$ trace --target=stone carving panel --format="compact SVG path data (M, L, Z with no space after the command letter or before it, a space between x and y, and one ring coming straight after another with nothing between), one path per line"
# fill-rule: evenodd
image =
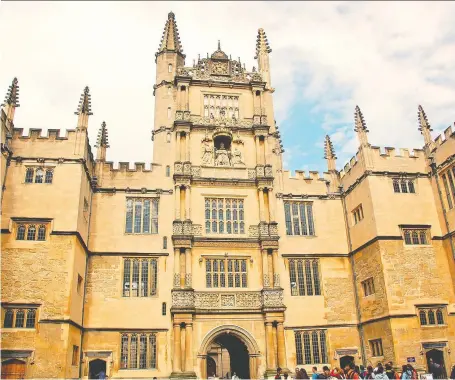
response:
M221 297L221 307L234 307L235 305L235 295L233 294L222 294Z
M239 292L234 293L212 292L197 292L193 295L195 296L195 307L199 309L258 309L262 307L262 296L260 292Z
M205 308L211 309L212 308L218 308L219 306L219 293L197 292L195 295L195 307L204 309Z
M195 304L195 300L194 293L193 291L178 291L174 290L172 293L172 306L174 307L187 308L194 308Z
M284 307L283 300L283 291L281 290L264 290L263 293L263 303L264 307Z
M236 303L237 307L242 308L259 308L262 306L261 297L259 292L251 292L249 293L241 293L237 294L236 301Z

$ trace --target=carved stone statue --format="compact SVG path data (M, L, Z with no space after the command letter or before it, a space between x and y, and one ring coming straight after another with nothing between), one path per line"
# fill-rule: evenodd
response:
M230 164L228 153L224 146L224 143L220 143L220 148L216 150L216 156L215 165L218 166L229 166Z
M236 147L233 152L232 157L232 164L235 165L244 165L243 158L242 159L242 154L238 148Z
M202 159L202 164L205 165L211 165L213 162L213 148L209 143L208 141L204 141L202 148L203 152Z

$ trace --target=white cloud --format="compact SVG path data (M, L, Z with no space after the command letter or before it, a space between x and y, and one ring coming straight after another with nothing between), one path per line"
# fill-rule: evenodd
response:
M223 50L234 57L240 56L249 68L257 63L253 61L257 28L264 27L271 46L272 84L276 89L274 101L277 121L281 125L297 100L309 101L324 118L323 128L334 138L339 152L354 153L356 146L352 129L354 107L358 103L364 114L370 133L370 142L376 145L420 147L423 141L417 129L417 104L423 105L437 134L455 120L455 3L451 2L171 2L7 2L1 4L0 32L3 37L0 59L0 91L5 92L13 77L17 75L21 88L21 107L16 114L16 127L74 128L76 121L74 114L83 86L90 85L94 115L90 121L90 137L93 145L99 124L105 119L108 126L111 145L107 158L117 161L151 161L151 131L153 127L155 66L154 59L167 15L171 8L175 13L188 64L199 54L211 53L220 38ZM294 132L301 133L297 124Z

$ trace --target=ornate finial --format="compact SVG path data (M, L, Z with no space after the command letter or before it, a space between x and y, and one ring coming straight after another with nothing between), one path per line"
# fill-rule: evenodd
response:
M335 154L334 148L330 138L329 135L326 135L325 139L324 150L325 151L324 158L327 159L335 159L337 158Z
M105 148L109 148L110 146L108 140L108 132L105 121L103 121L99 130L97 138L97 142L95 146L97 148L103 147Z
M183 48L181 44L177 26L175 19L175 14L171 11L168 15L160 45L158 51L156 55L166 51L175 52L185 57L183 53Z
M220 40L218 40L218 50L221 50Z
M362 113L358 105L356 105L355 112L355 126L354 131L359 132L363 130L363 131L368 132L364 118Z
M428 121L426 114L422 106L420 104L418 107L418 113L419 127L419 131L421 131L423 135L423 130L426 129L430 131L432 131L431 126Z
M269 45L265 32L261 27L258 31L257 41L256 46L256 56L254 57L256 60L261 53L265 53L267 54L272 52L272 50Z
M86 115L94 115L91 111L91 96L89 92L89 88L87 85L84 89L83 93L80 98L79 104L76 112L74 113L77 115L85 114Z
M19 87L17 78L15 77L12 82L12 83L9 87L3 104L0 105L3 106L9 105L13 107L20 107L19 100Z

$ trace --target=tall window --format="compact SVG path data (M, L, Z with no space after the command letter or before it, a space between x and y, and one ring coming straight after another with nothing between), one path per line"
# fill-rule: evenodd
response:
M171 117L171 107L168 107L167 110L167 118L170 119Z
M406 246L407 245L424 245L428 244L428 229L417 229L413 228L415 229L403 229L403 234Z
M374 282L373 277L371 277L367 279L363 281L362 280L362 285L364 293L365 298L366 297L370 295L375 293Z
M18 224L16 234L16 240L41 241L46 241L46 225L42 224L38 225L38 229L35 224L24 224L20 223L22 224Z
M157 294L158 270L158 260L154 258L125 258L124 261L123 288L123 297L143 297L154 296Z
M36 322L36 308L23 309L7 308L5 312L3 328L35 328Z
M415 187L414 182L413 180L401 179L393 179L393 188L395 193L415 193Z
M224 259L206 259L206 284L207 288L247 288L247 259Z
M157 358L157 346L156 333L143 333L139 334L133 333L125 333L121 335L121 357L120 369L138 369L156 368Z
M49 168L48 167L45 171L43 168L39 167L29 167L26 169L25 182L26 183L39 183L52 184L53 178L53 169Z
M297 365L312 364L321 364L328 363L326 340L326 330L304 330L302 331L295 331L295 341L296 351Z
M319 259L289 259L289 268L291 292L291 296L306 296L321 295L321 291L319 269Z
M209 117L212 119L226 118L231 119L239 119L239 96L222 95L208 94L204 94L204 117Z
M286 231L286 235L299 235L310 236L315 235L313 214L312 203L304 202L297 202L285 201L284 204L285 211Z
M145 234L158 234L158 208L159 202L158 198L127 198L126 205L126 226L125 231L126 233Z
M370 340L370 347L372 354L373 357L383 356L383 350L382 343L382 339L376 339L374 340Z
M446 195L447 203L449 209L453 208L455 199L455 186L450 170L446 172L448 173L442 175L442 178L445 191ZM449 187L449 181L452 192L452 195L450 192ZM454 197L454 201L452 200L452 196Z
M447 175L449 182L452 194L453 201L455 204L455 166L452 167L453 175L452 174L452 173L449 168L448 172L447 170Z
M360 222L364 217L362 204L359 205L359 206L355 208L352 212L353 218L353 223L354 225Z
M224 198L205 198L205 221L206 233L233 234L245 234L244 211L244 199Z
M426 326L445 325L444 317L443 308L439 307L440 308L421 308L419 311L419 315L420 325L422 326Z
M165 170L166 170L166 177L170 177L170 166L168 165Z

